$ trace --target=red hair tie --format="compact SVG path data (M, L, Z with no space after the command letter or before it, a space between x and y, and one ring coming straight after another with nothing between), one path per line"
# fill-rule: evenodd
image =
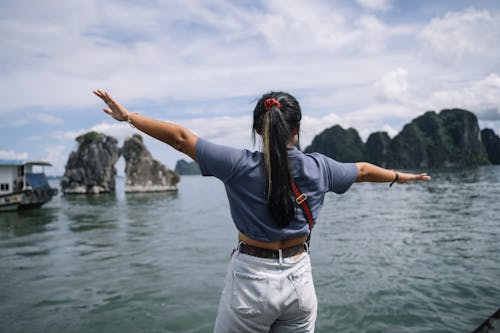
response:
M281 109L281 105L277 99L273 98L269 98L264 101L264 104L266 111L271 111L269 110L273 107L272 106L276 105L276 106L280 111Z

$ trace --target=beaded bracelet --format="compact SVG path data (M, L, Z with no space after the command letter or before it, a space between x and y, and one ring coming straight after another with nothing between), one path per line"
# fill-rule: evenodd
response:
M129 113L127 119L128 124L133 128L137 128L133 125L131 117L133 114L139 114L136 112L131 112L133 113Z
M392 187L393 184L398 181L399 177L399 175L397 171L395 170L391 170L394 171L395 175L395 179L390 183L389 187Z

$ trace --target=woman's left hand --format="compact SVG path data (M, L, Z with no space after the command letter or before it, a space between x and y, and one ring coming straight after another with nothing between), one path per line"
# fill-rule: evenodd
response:
M432 178L426 173L414 174L398 172L398 178L397 183L401 184L406 183L410 181L428 181Z
M104 101L108 107L102 110L108 114L115 119L119 121L127 121L129 118L130 112L123 106L119 103L110 95L106 92L97 89L92 92Z

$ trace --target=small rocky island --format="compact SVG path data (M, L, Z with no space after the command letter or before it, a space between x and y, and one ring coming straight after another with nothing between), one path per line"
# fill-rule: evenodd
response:
M201 171L199 165L196 161L193 161L189 162L183 159L177 161L175 168L175 172L179 174L180 175L201 175Z
M62 192L66 194L104 193L115 191L115 181L116 171L115 164L119 157L120 153L118 146L118 142L115 138L96 132L89 132L76 138L79 145L77 151L71 152L65 168L65 172L60 184Z
M500 159L500 140L491 129L480 131L477 118L472 112L460 109L446 109L438 113L429 111L414 119L401 130L392 140L386 132L377 132L370 134L365 144L361 139L357 131L353 128L345 129L338 125L328 128L314 138L311 145L306 148L306 152L319 152L342 162L350 162L367 161L386 168L439 168L475 166L489 164L498 164Z
M77 151L71 152L66 165L64 175L61 181L61 191L66 194L90 194L115 192L115 177L117 173L115 165L121 155L124 156L126 164L125 169L126 179L125 192L145 192L176 191L179 180L179 176L159 162L153 159L151 154L146 148L140 135L136 134L126 139L122 148L118 148L118 141L114 138L101 133L90 132L75 138L79 145Z
M120 153L125 157L126 165L125 169L126 179L125 192L148 192L171 191L177 191L176 185L180 180L178 175L174 172L166 168L163 164L158 161L153 159L151 154L144 145L142 137L138 134L135 134L131 137L126 139Z

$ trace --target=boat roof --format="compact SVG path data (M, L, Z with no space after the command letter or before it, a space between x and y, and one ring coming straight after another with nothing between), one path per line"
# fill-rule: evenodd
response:
M0 160L0 166L14 166L31 165L50 166L52 166L52 164L48 162L44 161L31 161L13 160Z

